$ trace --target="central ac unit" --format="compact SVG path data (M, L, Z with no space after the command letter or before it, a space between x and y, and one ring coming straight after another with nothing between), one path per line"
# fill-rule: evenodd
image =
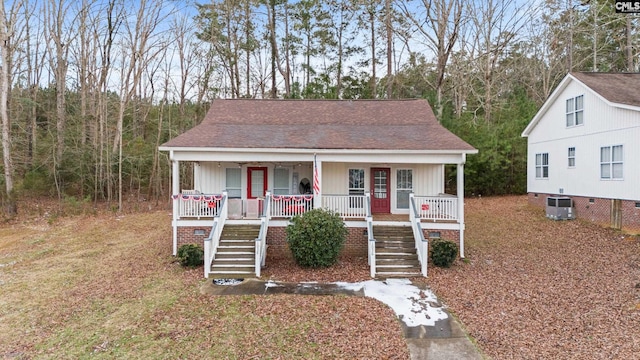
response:
M546 217L555 220L566 220L575 219L575 211L572 199L568 197L548 197L546 207Z

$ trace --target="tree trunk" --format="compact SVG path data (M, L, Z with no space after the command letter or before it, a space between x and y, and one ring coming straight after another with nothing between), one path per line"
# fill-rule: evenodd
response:
M14 196L13 181L13 165L11 155L11 141L10 124L7 107L8 103L9 81L10 70L8 65L12 54L10 47L12 39L10 35L14 30L8 27L15 25L7 21L3 1L0 5L0 102L0 116L2 123L2 143L3 157L5 188L4 210L9 217L13 217L17 212L17 207Z

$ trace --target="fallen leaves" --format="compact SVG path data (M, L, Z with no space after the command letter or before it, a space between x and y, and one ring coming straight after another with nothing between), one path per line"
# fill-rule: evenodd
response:
M529 206L526 197L509 196L466 200L466 263L461 261L449 269L430 268L429 284L436 293L460 319L485 353L494 359L539 359L543 358L576 359L592 359L635 358L640 352L640 311L632 306L640 301L640 290L633 287L640 279L640 268L633 266L640 253L640 242L637 237L622 235L618 232L580 221L553 221L545 218L543 210Z

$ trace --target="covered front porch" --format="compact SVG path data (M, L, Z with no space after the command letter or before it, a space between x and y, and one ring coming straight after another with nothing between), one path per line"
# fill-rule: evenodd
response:
M417 258L417 274L427 276L428 237L438 237L441 231L454 233L460 248L460 256L464 258L464 204L463 193L464 155L421 157L420 162L413 156L403 156L399 162L372 163L372 157L361 154L344 159L329 155L307 154L305 160L285 161L276 157L275 161L223 161L183 158L184 154L171 154L173 162L173 250L176 255L179 244L197 239L183 230L201 228L207 229L199 231L205 250L205 277L212 276L220 262L224 262L227 273L233 272L227 260L222 260L221 249L238 254L243 253L246 258L241 259L249 276L259 277L266 257L267 245L277 248L276 238L282 238L290 218L315 208L329 209L339 214L352 233L359 234L369 262L372 278L381 275L384 269L380 255L383 233L388 233L382 227L410 230L411 251ZM231 248L223 233L224 229L240 225L255 226L255 234L242 239L243 249ZM457 164L457 195L444 194L444 164ZM180 180L180 162L191 162L193 166L193 182L184 186Z

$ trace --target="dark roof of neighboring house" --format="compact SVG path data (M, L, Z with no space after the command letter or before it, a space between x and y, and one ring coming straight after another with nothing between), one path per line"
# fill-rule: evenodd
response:
M165 143L161 147L256 148L329 149L427 150L450 150L468 152L475 152L474 148L440 125L427 101L418 99L404 100L265 100L234 99L230 100L215 100L202 123Z
M635 106L640 106L640 73L605 73L583 72L573 72L571 75L610 102Z

